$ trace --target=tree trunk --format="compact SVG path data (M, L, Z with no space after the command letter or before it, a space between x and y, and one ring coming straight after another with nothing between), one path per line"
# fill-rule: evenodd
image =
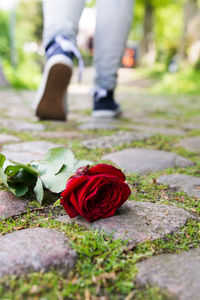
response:
M0 66L0 87L4 87L9 86L9 85L6 79L5 80L5 75L4 77L3 71L1 65Z
M189 41L188 39L189 37L188 30L190 23L196 15L198 11L198 9L197 0L187 0L184 6L183 26L179 50L179 58L181 62L187 58L186 52Z
M156 56L156 51L154 35L154 11L154 7L149 3L147 4L145 4L145 14L144 18L143 37L141 43L141 52L140 50L141 56L141 61L146 64L151 65L155 62Z

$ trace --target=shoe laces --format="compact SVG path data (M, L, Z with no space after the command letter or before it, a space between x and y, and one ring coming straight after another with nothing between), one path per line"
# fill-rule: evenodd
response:
M102 98L104 98L108 95L108 91L106 89L99 87L95 87L93 90L92 94L93 94L95 101L99 102L98 101Z
M63 51L72 52L77 59L78 59L78 63L79 69L78 78L79 82L81 82L84 66L84 62L81 55L80 51L74 46L72 42L68 40L61 36L57 36L55 39L55 41L59 44Z

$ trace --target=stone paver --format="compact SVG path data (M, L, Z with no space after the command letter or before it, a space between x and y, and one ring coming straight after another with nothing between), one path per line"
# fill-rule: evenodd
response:
M114 135L101 137L94 139L85 141L80 144L82 145L89 149L102 148L108 148L125 144L129 144L135 141L145 140L151 136L151 134L146 133L132 132L120 131L115 134Z
M2 90L0 94L0 103L2 106L3 107L8 108L9 106L16 105L20 105L22 101L17 92L10 89L5 89L7 90ZM6 98L6 102L5 100Z
M131 125L130 127L135 130L149 133L160 134L172 136L182 136L186 133L185 132L177 128L161 127L160 126L154 127L138 125Z
M0 119L0 127L2 128L6 128L15 131L19 132L28 131L40 131L45 129L45 126L41 124L37 123L31 123L20 120L10 119Z
M18 119L24 119L36 121L37 119L37 118L34 114L32 110L25 106L19 105L18 106L14 106L10 107L9 108L6 113L7 116L11 118ZM18 122L20 122L19 120Z
M32 161L33 160L38 160L42 159L49 149L56 147L59 147L60 145L45 141L35 141L31 142L27 142L12 144L4 145L1 152L2 153L7 157L5 158L12 160L24 163L28 163Z
M53 270L67 274L74 265L76 258L76 252L70 248L69 243L65 235L54 230L45 228L32 228L29 229L18 231L8 234L0 238L0 277L13 274L18 275L28 274L28 273L41 271L45 272Z
M182 191L186 193L191 196L195 196L200 197L200 178L188 175L180 174L174 174L172 175L162 176L157 179L157 183L162 184L168 185L171 188L175 189L179 191Z
M12 135L2 133L1 135L0 133L0 144L2 144L12 142L19 142L20 140L21 139L17 137Z
M200 248L196 248L187 252L185 251L178 254L167 254L156 256L137 264L139 270L136 279L138 286L143 287L147 285L152 286L157 286L163 290L168 291L169 295L169 299L184 300L200 300L200 286L199 282L200 274Z
M0 221L2 217L3 218L7 218L24 213L27 211L28 203L29 202L23 199L20 199L16 197L11 193L6 191L0 191Z
M192 152L200 152L200 137L188 137L184 139L179 142L176 146L180 146Z
M91 119L91 121L82 124L77 127L81 130L89 130L108 129L118 129L119 127L120 122L112 119L108 119L104 118L106 119Z
M149 85L146 79L134 79L132 70L122 69L119 78L120 83L115 96L117 101L123 109L123 118L118 120L108 119L99 120L91 118L89 112L92 106L92 99L88 93L93 84L94 68L86 68L82 84L77 84L77 68L74 74L68 97L69 116L67 123L59 121L36 122L37 118L31 108L36 91L25 91L1 90L0 95L0 128L3 129L0 135L0 148L7 158L21 162L27 163L33 160L40 160L50 148L60 146L53 143L45 142L46 138L53 141L67 145L74 139L81 140L83 145L89 149L101 148L106 149L110 148L110 151L102 150L103 154L114 151L113 147L122 146L131 148L130 143L139 140L145 140L156 134L171 136L182 136L182 141L177 145L189 150L199 152L200 138L195 137L184 139L186 130L200 129L199 104L198 97L144 94L133 90L133 84L141 87ZM77 255L70 247L67 237L63 234L51 229L39 228L37 223L34 228L20 231L20 227L13 227L14 232L4 236L0 235L0 276L15 274L20 276L33 272L44 272L53 270L57 272L68 273L74 265ZM128 239L130 248L141 242L162 238L167 234L177 232L193 216L183 209L162 204L156 204L153 198L152 203L128 201L112 218L102 219L90 224L81 217L70 219L67 215L59 217L59 221L67 223L74 222L89 228L104 230L108 234L112 233L115 238ZM137 279L138 285L142 287L146 284L158 286L162 289L167 289L170 295L169 299L192 300L199 299L200 249L183 252L179 254L158 256L138 264L139 271ZM140 174L162 170L169 167L186 167L194 164L189 160L170 152L143 149L126 149L103 156L103 159L109 159L128 172ZM156 182L166 184L171 188L185 192L191 195L200 197L200 178L186 175L175 174L158 178ZM29 201L16 198L13 194L5 191L0 191L0 223L5 218L11 217L22 213L26 213ZM21 143L19 138L14 136L13 132L28 132L29 138L34 136L37 141ZM103 136L107 130L114 130L110 136ZM5 128L12 135L4 134ZM20 134L26 140L26 134ZM101 134L101 129L106 131ZM40 213L46 213L46 209ZM86 130L91 130L90 134ZM59 213L63 215L64 211Z
M180 156L170 152L144 149L140 148L131 148L109 154L102 157L105 160L109 160L117 164L121 168L125 169L128 172L141 174L149 172L156 172L167 168L171 168L179 166L180 167L185 167L193 165L194 163Z
M143 202L127 201L118 211L117 215L113 216L114 217L99 220L93 223L88 222L79 216L75 218L71 219L67 216L62 216L57 219L60 221L66 223L70 223L75 222L79 224L84 226L88 226L95 229L101 229L108 233L113 233L114 238L120 238L124 240L129 239L129 244L134 245L143 242L147 240L153 240L162 237L167 234L177 231L181 226L185 224L186 220L190 218L190 214L183 209L178 208L173 206Z
M158 118L148 117L143 116L142 118L140 117L134 117L134 122L140 123L143 124L154 125L152 126L159 125L163 126L166 125L174 125L177 123L173 120L170 120L162 118Z
M33 133L33 136L39 137L47 139L73 139L83 137L83 134L79 133L81 132L71 131L38 131Z
M198 123L184 123L182 126L183 129L188 130L197 130L195 129L199 130L200 128L200 124Z

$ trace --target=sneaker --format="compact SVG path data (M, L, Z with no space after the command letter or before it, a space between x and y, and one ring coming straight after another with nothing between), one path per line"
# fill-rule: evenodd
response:
M73 61L74 56L78 57L82 65L81 56L79 52L75 46L67 39L61 36L56 36L49 44L46 49L47 62L44 71L42 81L34 102L34 106L37 116L41 119L66 120L67 111L66 106L66 92L72 75Z
M114 94L113 90L109 91L108 91L105 89L100 88L96 88L93 95L93 102L94 104L93 109L92 116L98 118L113 118L118 117L121 113L120 105L115 102L114 98Z

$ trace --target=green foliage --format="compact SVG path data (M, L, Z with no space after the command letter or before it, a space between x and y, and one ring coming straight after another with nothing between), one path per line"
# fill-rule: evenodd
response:
M69 177L73 175L79 167L93 164L89 161L83 160L79 161L76 159L71 151L65 148L59 147L57 148L50 149L44 159L38 162L34 161L29 164L25 165L24 164L12 161L13 162L8 161L3 154L0 154L0 178L4 185L14 194L18 197L25 196L28 192L32 194L35 193L37 201L41 204L44 197L43 187L54 193L61 193L65 189L66 183Z
M0 29L1 27L0 34L0 59L4 59L9 60L10 58L10 45L9 28L9 16L7 12L1 12L0 10Z
M36 273L23 277L18 278L13 277L7 278L0 282L0 298L5 297L9 298L15 291L15 299L26 299L32 295L31 289L34 285L38 287L38 291L36 295L42 298L48 299L57 298L58 292L61 298L70 299L84 299L85 291L87 288L92 295L109 295L109 299L124 299L124 296L130 293L135 287L133 280L134 280L136 273L135 263L143 257L148 257L148 254L135 254L127 250L126 246L126 242L119 240L113 240L112 237L95 230L89 231L74 224L70 225L66 225L59 223L51 218L51 215L45 218L38 214L34 213L27 213L22 219L17 221L10 219L2 226L0 225L0 232L6 233L12 231L14 228L22 226L28 228L38 224L42 227L46 227L58 230L66 234L71 241L71 245L76 251L78 255L77 264L71 273L67 277L62 275L57 272L50 272L45 274L41 273ZM140 292L137 299L142 299ZM158 294L152 290L150 294ZM149 294L146 292L146 296Z
M13 66L8 61L4 61L3 65L4 69L4 73L7 79L10 83L15 89L28 89L32 90L37 89L41 80L41 72L40 67L34 59L32 55L27 55L24 57L20 57L20 61L16 67L14 69Z
M157 0L140 0L135 2L135 7L134 20L129 38L129 39L138 41L139 43L144 37L144 25L145 9L148 9L148 5L152 6L154 11L153 16L154 22L152 36L155 40L156 45L157 59L160 61L165 61L170 58L176 53L179 46L180 41L182 32L183 20L183 1Z
M176 52L179 45L182 30L182 26L183 10L182 11L180 4L179 6L176 1L176 3L170 3L166 6L162 6L157 9L156 12L155 35L156 45L157 43L158 54L160 54L160 58L164 60L165 60L168 55L173 56Z
M136 1L136 2L134 6L134 16L131 31L129 35L129 40L138 41L142 38L143 30L143 24L142 20L144 19L144 8L143 4L139 1Z
M76 251L78 255L77 264L70 274L63 276L57 272L39 273L35 273L17 278L13 276L2 278L0 282L0 298L5 299L10 299L14 298L20 300L34 297L43 298L49 300L58 296L62 299L84 299L86 291L91 295L98 297L105 296L112 300L118 300L125 299L126 296L133 295L130 299L141 300L157 300L172 299L168 295L156 288L150 288L139 290L134 282L137 272L136 263L153 255L163 253L173 253L182 250L187 250L199 246L200 232L199 221L195 220L190 220L176 233L154 241L148 241L137 246L132 250L128 250L126 246L126 242L119 240L113 240L112 237L101 232L93 230L90 231L75 224L67 225L58 222L54 220L52 214L42 214L38 212L29 212L21 218L15 219L9 219L3 223L0 223L0 233L5 234L13 231L20 227L29 228L36 226L55 229L66 234L70 241L72 246Z
M14 87L18 89L37 89L41 79L41 64L42 59L39 55L30 53L26 53L24 50L24 43L30 43L35 42L41 45L42 35L43 20L42 13L42 1L34 1L19 1L17 5L16 14L16 25L14 35L14 39L16 62L15 66L11 65L10 37L10 30L9 26L10 18L10 12L0 12L0 61L2 58L4 72L7 79L11 84Z
M34 169L32 168L30 164L26 165L20 164L22 163L11 162L7 160L3 154L0 154L0 159L1 163L0 168L0 176L1 180L8 189L14 194L18 197L24 196L25 194L35 186L37 180L38 172Z
M34 192L36 196L37 201L41 204L42 204L42 201L44 196L43 185L42 181L38 176L36 184L34 188Z
M156 8L161 6L165 6L171 2L170 0L141 0L138 2L140 2L144 5L151 5Z
M159 93L164 94L172 94L176 95L181 94L199 94L200 92L199 79L200 74L200 70L196 70L192 67L191 66L187 66L181 69L177 73L173 74L164 71L164 70L157 73L156 77L158 77L159 75L160 80L154 85L152 86L151 91L151 92L159 94ZM150 73L154 76L154 72Z
M39 172L41 180L46 188L55 193L59 193L65 189L66 183L69 177L74 174L79 167L92 164L92 162L84 160L80 161L76 160L73 153L69 150L60 147L58 148L50 149L47 154L43 160L39 162L37 168Z
M182 250L188 250L192 248L195 248L199 246L200 236L200 222L197 220L188 220L187 225L182 227L179 231L179 232L172 235L168 235L163 239L159 239L153 242L153 246L155 250L157 253L162 252L176 252Z
M96 3L96 0L90 0L86 1L87 8L88 7L94 7Z
M42 39L42 29L43 25L42 8L42 1L37 1L29 0L28 2L26 1L21 1L18 3L17 10L17 27L16 34L17 34L16 38L18 42L18 47L23 46L24 42L35 42L40 43Z

